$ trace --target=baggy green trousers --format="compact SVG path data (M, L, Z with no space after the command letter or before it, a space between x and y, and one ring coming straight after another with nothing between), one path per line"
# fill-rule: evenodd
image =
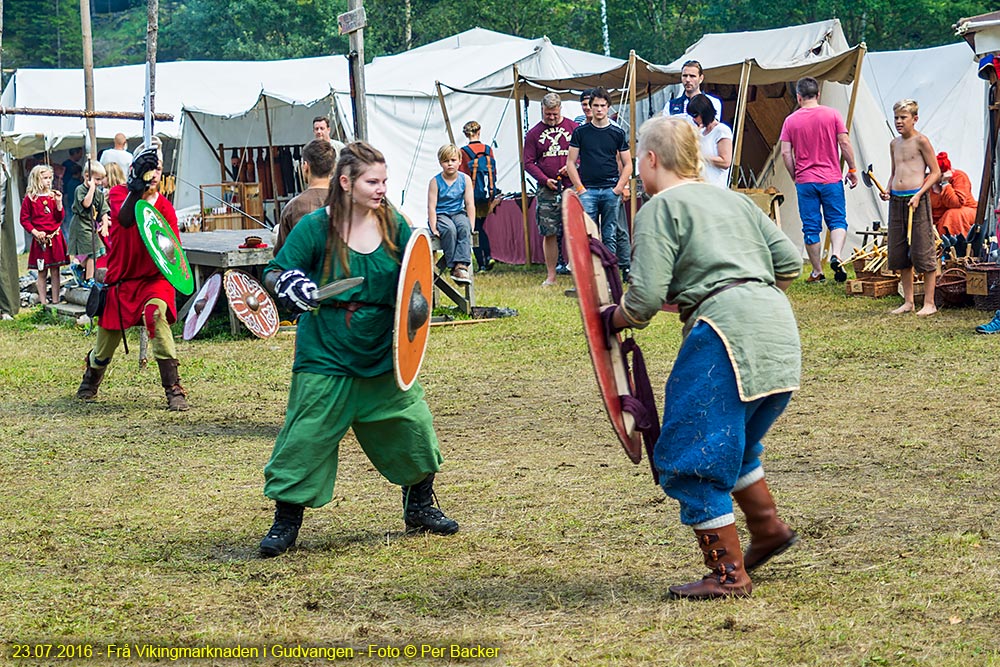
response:
M269 463L264 468L265 481L264 494L271 499L313 508L325 505L332 499L338 465L339 445L348 429L352 428L364 452L381 474L395 485L414 485L430 474L438 471L443 460L424 393L418 382L405 392L399 389L391 372L371 378L331 376L299 372L293 373L284 425L277 437Z

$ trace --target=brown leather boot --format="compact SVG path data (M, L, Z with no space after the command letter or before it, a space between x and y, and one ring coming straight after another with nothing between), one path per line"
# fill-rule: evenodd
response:
M98 368L91 367L90 362L90 355L89 352L85 358L85 370L82 381L78 389L76 396L77 399L90 401L96 398L100 384L102 383L107 367L106 365Z
M776 506L765 480L763 478L749 486L732 494L746 517L747 528L751 536L750 544L744 554L744 568L749 572L766 563L769 559L782 553L798 541L798 535L778 517Z
M694 531L704 555L706 565L712 569L712 573L698 581L683 585L670 586L669 590L672 598L679 599L705 600L726 597L750 597L752 590L752 583L744 568L738 535L734 523L720 528Z
M173 411L187 411L189 408L186 398L186 392L180 383L180 379L178 373L178 361L175 359L156 359L160 371L161 383L164 388L168 404L168 410Z

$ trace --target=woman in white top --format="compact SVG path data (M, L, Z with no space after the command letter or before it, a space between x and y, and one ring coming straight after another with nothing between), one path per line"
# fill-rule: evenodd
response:
M702 155L704 159L704 182L724 188L728 188L733 148L733 137L732 130L717 118L715 107L707 96L700 94L691 99L688 105L687 112L700 129L699 136Z

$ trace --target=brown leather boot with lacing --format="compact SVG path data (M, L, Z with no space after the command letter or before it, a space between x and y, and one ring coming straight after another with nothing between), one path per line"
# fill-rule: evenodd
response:
M694 531L704 555L704 563L713 571L701 580L683 585L670 586L669 591L672 598L679 599L705 600L727 597L750 597L752 590L752 583L743 565L743 557L735 524L730 524L719 528Z
M746 488L732 493L733 497L745 515L747 527L751 537L750 544L744 554L744 567L749 573L772 558L784 552L798 541L798 535L778 517L777 508L764 478L762 478Z
M189 408L186 398L186 392L180 383L180 379L178 373L178 361L175 359L156 359L160 371L161 383L164 389L168 405L168 410L173 411L187 411Z

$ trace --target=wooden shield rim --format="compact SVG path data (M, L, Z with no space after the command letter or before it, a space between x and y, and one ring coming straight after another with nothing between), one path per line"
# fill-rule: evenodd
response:
M611 304L610 289L600 259L590 251L589 238L600 238L596 225L585 213L577 194L564 190L563 199L563 214L564 228L584 331L600 393L611 424L629 459L634 463L640 463L643 448L641 434L637 431L634 416L622 410L620 396L632 393L626 368L621 355L621 335L614 336L610 350L606 349L604 329L600 316L600 307Z
M179 240L164 217L152 204L144 200L139 200L135 206L136 220L142 240L159 271L177 291L188 296L194 292L194 277L184 251ZM158 248L149 234L150 230L146 223L148 214L152 216L159 228L174 244L177 261L175 265L180 273L172 275L165 269L167 265ZM163 263L159 262L158 257L162 259Z
M248 274L242 271L230 269L226 271L223 277L223 283L230 307L238 319L246 326L249 331L259 338L269 338L275 336L279 327L279 320L277 308L273 301L258 281ZM236 285L236 280L243 279L260 297L260 311L266 311L272 314L272 323L260 323L268 325L265 329L262 325L260 333L246 320L251 319L256 323L261 322L256 318L242 314L238 308L234 307L234 303L241 303L245 305L243 294Z
M401 390L406 391L413 385L418 376L427 347L430 325L430 316L424 325L418 329L413 342L407 341L407 324L408 306L414 285L419 281L431 308L433 299L433 258L429 233L425 230L415 230L408 242L403 255L397 287L397 297L393 331L393 367L396 381ZM409 355L400 353L409 347ZM415 276L418 271L424 275ZM411 280L407 277L411 275L415 277ZM403 369L404 361L408 362ZM426 259L421 263L421 258Z
M222 274L214 273L205 282L195 296L191 307L186 318L182 338L186 340L191 340L198 334L208 320L222 290ZM206 298L206 303L201 313L196 313L194 306L201 298Z

